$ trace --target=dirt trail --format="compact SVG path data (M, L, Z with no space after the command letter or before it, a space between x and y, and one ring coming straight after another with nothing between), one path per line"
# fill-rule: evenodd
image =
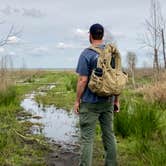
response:
M47 161L47 165L50 166L78 166L79 162L80 155L79 154L79 147L75 146L75 147L71 149L73 150L62 147L60 147L60 145L55 144L57 143L52 143L53 147L53 149L56 149L54 150L49 152L49 153L46 159ZM59 149L57 151L57 147L58 145Z

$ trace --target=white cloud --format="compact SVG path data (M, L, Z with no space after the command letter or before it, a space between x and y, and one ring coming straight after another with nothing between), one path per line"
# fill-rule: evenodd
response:
M126 37L124 33L120 31L109 31L111 30L108 30L112 28L105 27L104 37L104 41L107 42L113 43L117 43L117 41L124 39L126 38L124 37Z
M4 14L5 15L9 15L18 14L24 16L32 17L35 18L39 18L45 16L45 13L40 10L41 9L33 8L21 8L23 9L15 8L11 7L13 6L8 5L6 6L5 7L0 9L0 12Z
M30 9L23 8L23 16L28 16L32 17L37 18L45 16L45 15L41 10L37 9L34 8Z
M41 46L36 48L35 47L34 52L47 52L48 50L48 48L43 46Z
M13 51L11 51L10 50L9 55L14 56L17 54Z
M87 40L88 34L88 30L84 29L77 28L76 30L75 28L75 32L74 32L76 36L83 38L86 38Z
M4 8L0 10L3 14L8 15L12 14L12 10L10 6L9 5Z
M6 43L10 44L14 44L19 43L21 39L16 36L11 36L8 38L8 42Z
M38 56L44 56L49 54L49 50L48 47L44 46L40 46L33 48L30 50L29 49L30 53L29 51L30 55L35 56L33 55Z
M120 32L114 32L112 33L116 40L117 39L122 39L126 37L124 33Z
M3 53L5 50L3 47L0 47L0 53Z
M56 48L62 49L69 48L73 48L75 47L71 44L68 44L63 42L59 42L56 46Z
M82 42L82 44L78 42L79 43L74 43L73 41L72 45L70 42L70 44L63 42L59 42L58 44L57 42L56 48L60 49L64 49L68 48L73 49L81 49L86 47L86 44L85 46Z

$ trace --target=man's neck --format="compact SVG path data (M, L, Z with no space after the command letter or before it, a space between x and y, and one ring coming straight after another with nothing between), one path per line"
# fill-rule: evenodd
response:
M103 44L103 40L94 40L92 43L93 46L97 46Z

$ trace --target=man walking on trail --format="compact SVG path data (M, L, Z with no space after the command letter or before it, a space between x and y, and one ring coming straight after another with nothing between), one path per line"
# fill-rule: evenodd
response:
M80 55L76 71L79 75L77 86L77 95L74 107L75 112L79 114L80 123L81 141L81 157L80 166L92 166L93 143L95 134L95 130L98 119L101 127L103 144L105 151L105 166L116 166L116 148L115 137L113 131L113 105L115 104L119 107L118 97L108 96L110 97L100 97L93 93L91 91L88 87L88 83L93 69L97 67L97 59L99 55L98 53L91 49L87 48ZM105 45L103 43L104 29L102 25L98 24L95 24L90 27L89 34L89 40L92 46L104 49Z

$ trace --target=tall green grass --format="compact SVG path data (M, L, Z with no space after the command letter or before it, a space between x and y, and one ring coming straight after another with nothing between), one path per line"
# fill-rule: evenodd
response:
M2 106L2 105L6 106L12 103L16 102L16 91L14 87L12 86L8 87L6 90L0 91L0 106Z
M115 127L115 131L123 137L131 136L132 135L136 135L137 137L146 138L151 137L152 135L152 131L155 132L159 130L160 128L160 120L162 113L161 109L158 105L151 103L147 103L143 101L135 101L132 99L129 100L131 101L125 101L125 100L121 102L121 111L120 113L115 115L115 121L114 119Z
M13 131L13 129L16 129L20 130L20 126L19 126L15 116L17 111L20 109L17 98L16 92L14 87L8 87L7 89L0 92L0 162L3 166L3 164L7 164L8 157L9 157L13 150L11 150L15 147L17 139Z
M149 103L144 101L142 97L136 94L129 93L125 93L121 100L121 112L115 115L114 121L114 125L115 133L123 138L128 139L132 142L134 142L134 147L133 144L131 148L132 154L136 156L138 160L138 164L157 166L158 165L164 165L166 161L166 157L165 153L166 145L164 138L166 136L165 133L165 127L166 127L162 117L165 113L163 109L163 105L161 106L157 103Z
M29 131L29 127L24 125L19 121L17 120L17 116L22 110L20 106L20 101L23 89L19 90L18 91L19 87L11 86L13 87L8 87L7 89L0 92L0 165L5 166L5 165L12 166L21 166L26 164L27 165L43 165L44 161L43 154L44 152L41 151L40 146L39 148L34 144L33 143L29 144L20 138L20 137L16 132L23 134L21 135L26 135L27 131Z
M67 91L71 91L76 92L77 79L77 75L75 74L69 74L71 75L67 75L65 81L66 89Z

